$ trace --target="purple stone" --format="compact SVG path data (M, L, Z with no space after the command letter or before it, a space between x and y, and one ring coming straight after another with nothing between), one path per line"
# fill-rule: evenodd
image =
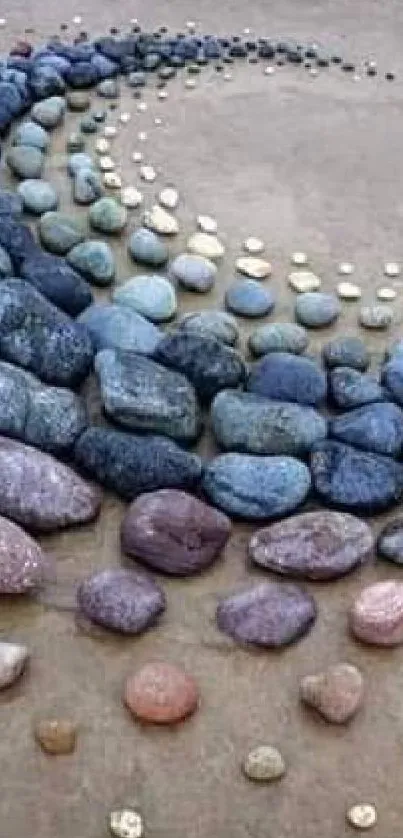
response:
M94 622L107 628L127 634L137 634L143 631L153 624L158 616L165 608L166 602L164 592L148 575L136 571L121 569L111 569L98 572L80 584L77 593L78 605L85 616Z

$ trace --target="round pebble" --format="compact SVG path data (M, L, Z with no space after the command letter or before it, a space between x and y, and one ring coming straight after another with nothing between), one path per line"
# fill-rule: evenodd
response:
M95 145L95 149L98 154L102 155L106 155L110 150L110 142L105 138L99 138L96 143Z
M103 287L109 285L112 281L115 275L115 260L113 252L109 245L105 241L88 240L77 245L70 250L66 258L70 265L81 273L91 282L98 286Z
M46 248L53 253L60 255L65 255L70 249L84 240L85 236L85 231L80 219L57 211L50 211L41 215L39 223L39 233L41 241Z
M54 755L69 754L73 752L76 746L77 734L77 727L72 721L65 719L46 719L38 721L35 725L34 730L35 738L41 747L47 754Z
M131 116L129 112L122 112L119 117L120 122L123 124L128 124L131 118Z
M109 816L109 827L111 834L117 838L142 838L143 834L143 822L139 813L132 809L113 810Z
M126 281L114 291L112 299L116 304L128 306L153 322L158 323L170 320L176 313L177 305L175 289L167 279L158 275L148 274L146 275L138 275Z
M143 195L137 188L132 186L122 188L120 196L120 201L122 205L128 208L136 208L141 205L143 199Z
M364 830L372 828L377 823L377 813L375 807L370 804L356 804L349 809L347 813L347 820L356 829Z
M40 179L35 178L22 181L19 185L17 190L23 201L24 209L35 214L39 215L57 208L59 200L57 192L51 184Z
M122 181L120 175L114 172L109 171L104 173L103 180L104 185L108 188L115 189L121 189Z
M313 675L305 676L302 680L300 686L300 694L302 701L317 711L326 721L336 724L343 724L347 722L356 714L362 703L364 689L362 676L357 667L347 663L340 663L329 667L323 672Z
M248 253L252 255L258 255L264 251L264 242L256 237L248 237L243 244L243 249Z
M237 281L228 288L225 297L225 303L227 308L235 314L247 317L258 317L263 316L269 313L273 310L275 303L273 292L269 289L263 286L257 281L253 279L242 279Z
M0 642L0 691L10 686L20 677L29 658L29 652L27 647L19 644L7 642Z
M249 256L245 257L241 257L236 260L236 267L237 271L249 277L256 279L263 279L271 274L271 264L267 261L254 256Z
M177 234L179 231L179 226L176 218L159 204L155 204L151 209L145 212L143 220L143 224L150 229L159 234L172 236Z
M339 283L337 287L337 293L340 298L346 300L356 300L360 298L362 293L360 287L356 284L349 282L345 281Z
M320 278L310 271L297 271L289 274L288 279L289 284L293 290L299 293L313 292L318 290L321 286L321 282Z
M133 570L117 569L99 571L80 584L77 593L77 600L79 608L86 617L96 623L106 628L126 634L139 634L155 623L157 618L165 608L165 597L161 588L147 575Z
M171 210L175 209L177 207L179 200L179 195L177 190L171 187L167 187L160 192L158 198L160 205L166 209Z
M146 182L150 183L155 181L157 175L155 170L152 166L148 165L143 165L140 169L140 177Z
M89 213L89 222L93 228L107 234L121 233L127 222L127 213L125 208L118 203L114 198L104 197L95 202L90 208Z
M359 316L359 321L360 325L366 328L383 330L387 329L391 325L393 317L393 312L391 308L385 305L379 304L373 304L375 305L364 306L360 309Z
M179 282L183 287L190 291L194 291L200 293L204 293L210 291L214 284L217 271L215 264L204 257L191 254L179 254L170 265L170 272Z
M139 151L136 151L132 153L132 158L133 162L138 163L142 162L143 158L143 154Z
M389 522L380 532L377 543L377 551L380 556L399 565L403 565L403 518L398 518Z
M177 666L164 662L147 663L136 673L127 679L124 690L124 701L126 705L136 718L142 721L160 724L172 724L182 721L197 709L199 697L198 688L193 678Z
M158 267L166 263L168 259L169 253L164 241L151 230L145 227L138 227L132 234L129 240L129 250L130 254L135 261L154 267Z
M392 580L388 580L373 584L363 589L356 599L350 612L350 624L353 634L359 639L367 643L382 646L394 646L403 643L403 582Z
M308 346L309 340L306 330L302 327L294 323L273 323L260 326L252 332L248 340L248 346L251 352L256 358L271 352L284 352L296 354L302 354Z
M286 770L284 759L278 749L272 746L265 745L261 745L250 751L245 760L243 765L243 769L246 776L253 781L268 782L280 779L285 774Z
M328 293L320 292L310 292L300 294L296 301L295 308L295 314L297 322L306 327L313 328L318 328L327 326L333 323L338 317L340 313L340 303L336 296Z
M100 156L98 161L98 165L101 171L105 172L109 172L114 170L115 168L115 163L113 159L109 156L105 156L103 155L101 156Z
M400 275L401 269L400 265L398 263L394 262L387 262L384 266L384 272L385 276L392 277L396 277Z
M105 126L103 131L105 139L106 138L114 138L117 134L117 128L114 126Z

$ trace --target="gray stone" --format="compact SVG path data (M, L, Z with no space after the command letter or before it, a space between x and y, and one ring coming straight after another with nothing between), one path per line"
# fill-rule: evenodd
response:
M98 95L104 98L112 99L116 99L119 95L119 87L116 78L109 78L101 81L97 86L96 90Z
M307 292L298 296L295 305L295 315L297 322L306 327L313 328L319 328L327 326L333 323L339 316L341 309L341 305L339 299L333 294L322 292Z
M116 269L114 253L110 247L106 242L99 240L88 240L77 245L69 251L66 258L70 265L77 270L92 283L101 287L109 285L114 278Z
M31 112L31 116L33 120L46 129L53 129L62 122L66 108L66 102L64 97L58 96L52 96L34 104Z
M400 566L403 565L403 518L398 518L389 522L380 532L377 543L377 551L379 556L392 562Z
M265 324L255 329L250 336L248 342L249 349L254 356L259 357L271 352L284 352L298 355L303 353L308 346L309 340L306 330L301 326L294 323L285 323L280 322Z
M158 267L166 263L168 259L168 249L164 242L152 231L144 227L140 227L130 236L129 243L129 252L133 260L151 267Z
M79 322L85 326L89 333L96 351L109 348L146 355L152 355L164 334L156 326L133 310L126 307L113 304L99 303L90 306L80 315Z
M177 303L175 290L169 280L159 275L148 274L144 275L137 275L116 288L112 296L113 303L128 306L153 322L158 323L170 320L176 314Z
M225 295L225 303L227 308L232 312L241 316L248 317L258 317L263 316L269 313L273 310L275 303L273 292L259 281L252 279L242 279L237 281L229 287Z
M44 164L44 156L40 150L31 146L18 145L20 146L13 146L9 151L6 158L9 167L14 175L20 179L35 178L40 178Z
M393 356L390 361L385 364L382 370L382 383L387 389L391 393L392 399L402 406L403 406L403 354L396 352Z
M391 398L386 389L380 385L377 375L371 374L364 374L350 367L337 367L331 371L329 377L329 392L336 406L342 409L350 409L374 402L381 402Z
M178 329L202 335L202 336L215 338L230 346L234 346L237 342L239 338L239 333L236 319L231 315L226 312L217 310L206 309L201 311L188 313L182 316L177 324Z
M176 257L169 266L169 269L172 274L186 290L203 293L211 290L215 282L217 271L216 265L212 261L200 256L184 253Z
M85 232L81 220L61 212L48 212L42 215L39 222L39 234L42 243L49 251L58 255L64 255L76 245L85 240Z
M70 176L72 177L76 176L81 169L90 170L95 168L93 158L88 153L84 152L77 152L70 154L67 163L67 169Z
M100 173L91 168L87 169L83 167L75 174L73 185L73 197L75 202L82 205L88 205L99 199L103 193L103 187Z
M380 304L373 304L375 305L364 306L360 309L359 316L359 322L364 328L373 329L385 330L391 325L393 317L393 310L388 306Z
M109 234L116 234L121 232L127 223L127 210L114 199L109 197L103 197L96 201L91 207L89 213L89 220L92 227L96 230Z
M19 195L15 192L0 189L0 217L9 216L17 220L19 219L23 211L22 201Z
M322 354L325 365L330 368L339 367L350 367L362 372L365 372L370 363L370 358L369 353L364 343L359 338L352 336L335 338L323 346Z
M23 180L18 187L18 194L21 196L25 210L39 215L57 208L59 200L58 195L54 187L49 183L42 179L31 179Z
M22 123L21 123L15 131L12 138L12 144L18 146L22 145L35 147L41 151L45 152L49 146L50 138L45 129L35 122L31 121L27 121Z

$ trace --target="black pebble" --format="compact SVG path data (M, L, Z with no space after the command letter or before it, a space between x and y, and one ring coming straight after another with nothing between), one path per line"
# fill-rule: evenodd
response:
M223 56L223 61L227 64L234 64L233 59L231 56L227 55L225 56Z
M141 32L141 27L138 25L134 25L136 26L133 26L131 31L136 34Z
M285 62L283 59L278 59L276 62L277 65L280 66L284 66Z
M253 64L257 64L258 62L258 58L256 56L252 56L248 58L248 63Z
M331 62L334 64L339 65L342 63L342 59L341 56L337 55L333 55L331 58Z
M312 65L312 63L308 61L307 60L304 64L304 67L307 69L311 69Z
M257 47L257 46L256 42L252 41L247 41L245 44L246 49L250 51L256 51Z
M355 70L355 64L351 62L344 62L342 65L341 69L346 72L354 72Z
M395 74L392 72L389 72L385 73L385 79L389 81L393 81L395 78Z
M368 67L367 71L367 75L371 77L373 77L377 75L377 69L374 67Z
M215 67L216 72L222 72L224 68L225 67L221 64L217 64Z
M168 28L166 26L162 26L159 28L159 32L162 34L167 34L168 32Z
M63 22L60 26L60 28L62 31L66 31L68 29L68 25L64 23Z

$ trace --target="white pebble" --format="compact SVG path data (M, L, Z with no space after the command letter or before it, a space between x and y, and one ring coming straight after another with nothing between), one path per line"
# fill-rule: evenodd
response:
M106 154L109 152L110 148L110 144L107 139L103 138L99 138L96 143L95 145L95 149L98 154Z
M358 74L354 74L353 76L353 80L356 81L360 81L362 77Z
M162 124L162 119L160 117L156 117L154 120L154 124L157 126L161 126Z
M250 35L251 31L250 28L244 28L243 33L245 35Z
M5 27L7 22L5 18L0 18L0 27L3 28Z
M138 103L137 107L137 111L140 112L146 112L148 108L148 106L146 102L144 101L142 101Z
M140 131L137 136L139 141L142 142L143 142L147 141L148 137L147 132L143 131Z
M78 15L77 15L73 17L73 23L76 25L80 25L82 22L82 17Z
M159 202L164 208L172 210L176 208L178 204L179 199L179 195L177 190L171 187L167 187L160 191L158 198Z
M195 79L189 78L188 77L185 81L185 87L188 89L193 89L196 87L196 83Z
M121 192L120 199L121 204L126 207L131 208L136 208L142 203L143 197L142 193L135 187L131 186L123 188Z
M267 75L272 75L275 73L275 69L274 67L269 65L264 70L264 74Z
M130 20L130 24L133 26L134 26L138 25L138 21L139 22L137 18L133 18Z
M150 183L155 181L156 177L156 172L155 170L152 166L148 165L143 165L140 169L140 175L143 180Z
M251 236L246 239L243 244L243 248L247 253L255 255L262 253L264 249L264 245L263 241L255 237Z
M130 121L131 117L131 116L129 112L122 112L119 117L120 121L122 124L126 124Z
M288 282L295 292L302 293L318 291L321 286L321 279L311 271L307 270L291 272L288 277Z
M109 827L112 835L116 838L142 838L143 834L143 822L139 813L130 809L125 809L111 812L109 816Z
M291 259L291 263L296 266L299 267L306 266L308 263L308 257L306 253L298 251L297 251L292 254Z
M108 171L104 174L103 181L105 186L109 188L116 189L120 189L122 184L121 177L117 173Z
M231 81L233 77L232 75L233 74L228 71L223 74L224 81Z
M377 813L375 807L370 804L358 804L353 806L348 810L347 819L351 825L360 830L364 830L372 828L377 823Z
M397 295L396 289L386 286L382 287L378 288L376 294L378 298L383 301L391 301L395 299Z
M112 138L116 136L117 132L117 128L114 126L105 126L104 130L103 131L104 137L108 138Z
M317 68L310 68L309 71L309 75L312 77L317 77L319 72Z
M163 90L159 90L157 96L158 99L160 100L164 100L168 98L168 94L167 91Z
M218 226L217 221L213 218L207 215L199 215L197 218L197 225L202 232L207 233L214 234L218 231Z
M186 22L186 28L190 31L194 31L196 28L196 22L190 20Z
M165 235L176 235L179 231L179 226L176 218L156 203L151 210L147 210L144 214L143 223L153 231Z
M347 281L339 283L337 287L337 292L338 296L342 299L349 300L358 300L361 296L361 290L358 285Z
M27 647L22 645L6 642L0 642L0 690L12 685L20 675L23 670L29 655Z
M354 265L350 262L340 262L338 266L338 271L339 275L351 275L354 271Z
M113 160L110 156L100 156L98 162L99 167L101 171L105 172L109 172L114 170L115 166L115 164Z
M395 277L399 275L401 270L399 264L395 262L387 262L384 266L384 274L389 277Z
M142 162L143 158L143 154L141 152L137 151L136 151L132 153L132 158L133 162L138 163Z

